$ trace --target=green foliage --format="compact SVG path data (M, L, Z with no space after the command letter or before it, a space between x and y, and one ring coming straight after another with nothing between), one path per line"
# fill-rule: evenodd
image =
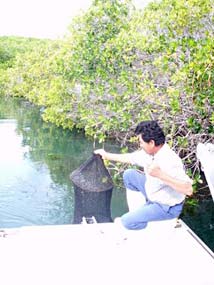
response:
M31 38L13 37L8 37L0 37L0 96L4 94L7 95L16 95L16 92L10 89L11 84L13 85L15 90L20 88L15 85L19 85L22 80L21 76L19 76L19 72L21 74L22 71L17 60L18 57L24 66L26 62L22 60L29 54L38 46L45 46L48 40L43 40ZM11 76L10 71L14 68L13 73L17 79L17 81ZM24 94L19 95L24 97ZM17 83L18 80L18 84Z
M12 67L15 63L16 56L19 54L24 54L33 50L37 44L43 45L42 44L46 43L47 40L43 40L31 38L15 37L16 36L11 37L3 36L5 37L0 37L0 69L4 68L5 69L9 68L7 67Z
M126 59L126 55L123 49L123 44L119 42L117 38L122 31L127 31L131 6L128 2L115 0L113 1L95 1L87 13L77 18L71 26L71 35L65 41L72 43L71 48L70 55L67 59L64 71L68 80L73 82L73 97L71 100L75 102L75 106L78 111L78 115L75 119L75 123L78 128L84 128L87 135L93 136L101 141L105 140L106 134L110 134L114 132L118 109L118 105L122 103L121 100L125 101L124 94L119 93L121 83L121 78L127 85L128 77L126 70L130 63ZM125 123L128 113L123 115L121 110L121 114L124 118L125 129L129 126ZM120 127L122 125L120 119Z

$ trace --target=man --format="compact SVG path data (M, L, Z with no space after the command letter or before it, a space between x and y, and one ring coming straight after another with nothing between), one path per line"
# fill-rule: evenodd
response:
M128 229L135 230L146 228L148 222L175 218L179 216L183 208L184 200L186 195L192 195L193 191L192 186L192 181L185 173L182 161L178 155L171 149L165 141L165 136L157 121L143 121L138 124L135 130L135 134L137 135L140 145L140 150L131 153L121 154L110 153L102 149L95 150L95 153L100 154L103 159L136 165L143 167L143 172L136 169L129 169L125 171L123 176L124 184L127 190L127 200L129 207L129 212L121 216L121 221L124 227ZM131 208L129 195L134 194L140 194L145 199L145 203L140 205L134 209Z

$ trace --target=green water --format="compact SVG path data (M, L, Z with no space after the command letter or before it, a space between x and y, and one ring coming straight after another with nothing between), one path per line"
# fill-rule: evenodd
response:
M41 111L27 102L15 99L6 99L8 100L0 99L0 190L0 228L17 227L31 225L38 225L67 224L73 222L74 202L74 195L73 186L69 178L69 174L83 163L87 159L92 155L93 149L93 141L86 139L82 133L66 131L51 124L44 123L41 118ZM121 214L126 211L125 191L114 189L112 199L112 218ZM106 146L110 149L116 147L109 144Z
M68 131L42 121L41 116L42 110L22 100L8 98L7 100L0 98L0 228L7 228L31 225L43 225L68 224L73 221L74 203L74 191L73 186L69 178L69 174L81 165L84 161L90 157L93 151L93 141L86 139L82 133ZM182 218L201 239L214 251L214 205L212 199L204 201L200 202L198 206L191 210L185 210ZM127 211L127 207L124 190L114 188L111 204L111 208L112 218L119 216ZM118 147L108 142L105 147L111 151L117 151ZM96 149L100 146L96 144Z

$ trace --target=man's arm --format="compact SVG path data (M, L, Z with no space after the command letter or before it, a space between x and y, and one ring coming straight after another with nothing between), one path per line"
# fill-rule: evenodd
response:
M172 177L163 171L161 169L158 165L154 164L151 164L147 169L149 175L153 176L158 178L178 192L182 193L186 195L190 196L193 194L192 181L183 181Z
M94 153L97 154L101 155L102 158L106 160L108 160L124 163L131 163L130 159L130 155L127 153L123 154L119 154L107 152L103 149L97 149L99 150L95 150Z

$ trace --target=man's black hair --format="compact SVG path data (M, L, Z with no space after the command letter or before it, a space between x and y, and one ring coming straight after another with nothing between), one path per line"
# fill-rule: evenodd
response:
M135 134L137 135L141 135L142 139L146 142L148 143L149 142L152 140L154 140L155 144L156 147L165 143L165 136L163 131L156 121L141 121L137 126L135 130Z

